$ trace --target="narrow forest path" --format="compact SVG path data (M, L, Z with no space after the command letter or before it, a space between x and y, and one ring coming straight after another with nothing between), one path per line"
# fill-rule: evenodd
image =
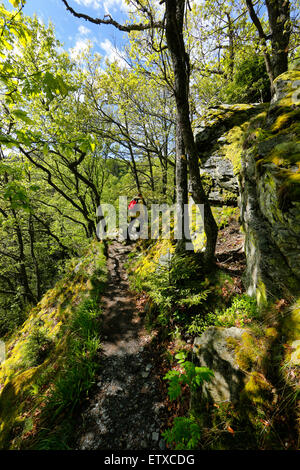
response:
M87 450L109 449L113 450L132 449L164 449L164 442L160 435L160 429L164 412L164 402L159 389L155 366L150 347L151 336L145 329L137 307L137 300L130 291L126 272L124 265L129 248L116 241L109 245L108 254L108 264L109 278L107 288L102 299L103 321L101 328L102 349L101 360L101 368L97 382L97 386L90 398L89 403L82 412L77 437L76 449Z

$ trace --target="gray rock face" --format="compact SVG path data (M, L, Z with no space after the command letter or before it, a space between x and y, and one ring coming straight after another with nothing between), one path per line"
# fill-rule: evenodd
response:
M211 109L199 127L196 142L201 160L201 171L205 188L212 205L235 205L236 199L241 211L240 219L245 235L245 252L247 260L247 267L245 275L245 284L250 295L256 295L259 302L263 302L274 295L288 297L300 294L300 194L299 161L300 149L299 128L296 124L300 116L299 86L300 82L300 71L292 70L281 75L275 80L276 92L270 105L225 105Z
M298 295L300 291L300 232L299 167L296 163L299 159L300 146L299 141L299 128L295 125L299 116L300 106L292 100L294 87L297 77L300 84L300 72L292 71L284 74L276 79L276 94L272 100L263 129L264 136L242 153L240 179L240 197L241 221L246 235L245 240L245 252L247 260L247 266L245 279L249 295L256 294L258 301L264 302L270 295L283 296Z
M212 182L212 188L209 193L209 199L212 204L221 205L225 204L228 205L236 205L238 193L238 181L235 175L234 176L233 166L230 160L224 158L216 153L208 158L203 164L199 174L211 176ZM224 190L232 192L232 197L226 200Z
M255 163L255 152L253 148L244 154L240 179L240 196L239 203L241 211L241 219L245 233L245 252L247 260L245 279L249 295L256 295L259 302L265 301L269 294L284 295L288 292L297 293L300 289L300 235L299 231L300 223L299 217L300 211L300 203L294 203L292 209L285 212L281 210L278 197L278 191L280 184L276 177L277 171L275 165L264 168L264 174L258 173Z
M223 145L227 143L226 133L235 126L243 124L246 121L254 114L258 113L261 109L263 105L226 105L224 104L215 108L211 108L208 114L198 127L195 139L202 165L200 171L204 178L208 175L211 180L211 185L208 195L209 200L212 205L237 205L238 189L238 181L234 171L233 166L230 160L224 157L220 151Z
M194 346L193 350L200 365L210 368L214 372L214 376L211 382L204 382L202 392L204 399L217 403L229 401L234 402L238 401L239 395L245 384L245 374L239 368L238 364L236 363L234 350L228 345L228 339L232 338L240 340L245 330L234 327L228 328L209 327L202 335L194 340Z

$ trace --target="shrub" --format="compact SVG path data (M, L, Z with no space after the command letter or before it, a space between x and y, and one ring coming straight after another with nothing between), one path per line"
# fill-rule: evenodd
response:
M254 318L258 318L259 314L256 299L245 294L241 295L238 295L234 297L230 306L224 310L220 312L216 311L216 318L214 323L216 326L229 327L234 326L238 326L243 327L246 323L250 323Z
M266 102L270 101L270 85L268 76L266 72L264 58L255 54L249 56L240 63L235 73L232 81L225 87L221 97L222 101L233 104L238 103L245 103Z
M210 381L214 373L206 367L198 367L190 361L186 360L187 355L187 351L182 351L175 355L179 365L174 369L168 371L163 380L169 380L168 389L168 394L170 399L173 400L178 399L186 388L191 392L196 390L201 386L204 381ZM190 416L186 417L176 417L171 429L164 431L163 436L168 444L172 446L177 450L186 449L195 449L197 446L201 436L201 428L194 416Z
M171 319L179 323L185 323L189 318L188 309L194 307L198 307L204 304L211 291L207 288L207 284L201 277L201 270L196 259L188 255L184 255L174 254L172 258L161 265L158 265L155 272L149 274L147 278L143 283L143 287L148 291L151 298L157 306L159 312L158 321L164 325L168 324Z
M196 390L205 381L209 381L213 375L212 371L206 367L198 367L190 361L183 361L181 370L171 369L164 377L164 379L169 381L168 394L171 400L177 399L182 393L183 388L187 385L191 390Z
M201 437L201 427L194 418L190 417L177 417L174 419L174 423L171 429L167 430L163 434L163 436L166 441L168 445L173 447L177 450L189 450L197 448L197 446Z
M40 327L36 326L33 331L28 338L25 348L24 355L24 361L27 367L32 367L37 366L43 363L48 356L54 344L53 340L49 337L44 329Z

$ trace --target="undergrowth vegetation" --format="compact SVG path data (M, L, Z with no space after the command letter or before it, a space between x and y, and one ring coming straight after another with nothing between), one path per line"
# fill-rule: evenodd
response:
M132 289L147 296L146 320L148 327L158 329L166 349L164 356L166 389L174 415L163 433L169 449L270 449L297 448L295 428L299 413L298 372L295 366L295 355L299 349L297 341L299 326L298 310L283 299L269 302L262 306L258 306L256 299L246 294L241 288L240 282L217 268L203 276L197 258L191 254L178 256L169 240L161 240L144 250L137 249L129 264ZM243 332L240 339L228 338L226 346L234 357L238 368L244 376L244 383L240 393L238 402L214 403L201 396L202 385L213 380L214 373L208 368L200 367L192 344L195 337L203 334L210 327L223 329L237 326Z
M147 256L139 255L131 263L132 275L130 276L132 288L138 292L146 292L150 300L147 319L148 323L166 326L171 325L173 329L177 328L184 337L194 336L202 332L211 325L226 326L232 326L241 325L248 322L258 314L256 300L244 294L236 295L240 290L236 280L222 271L216 269L204 275L197 257L192 254L177 254L168 240L163 240L148 250Z
M97 243L92 245L85 257L70 262L65 276L45 295L41 301L30 313L20 330L16 332L7 344L7 358L0 366L0 382L1 392L0 396L1 448L20 449L36 449L47 450L68 449L74 432L74 413L78 405L86 396L92 386L99 367L99 353L101 346L99 338L101 315L99 302L106 280L106 264L102 244Z

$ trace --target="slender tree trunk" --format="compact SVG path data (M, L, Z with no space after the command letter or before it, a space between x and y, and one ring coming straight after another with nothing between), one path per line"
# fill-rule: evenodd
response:
M141 193L141 187L139 179L138 174L134 153L132 146L130 142L128 142L128 147L131 159L131 166L133 173L134 178L137 188L138 193ZM125 114L125 119L126 131L129 135L129 132L128 123L127 118Z
M230 79L232 79L234 71L234 60L235 56L234 43L234 32L232 24L232 20L229 12L224 13L226 14L228 22L228 29L229 49L229 61L230 75Z
M149 151L147 151L147 157L149 166L150 178L150 183L151 189L154 194L155 191L155 182L154 178L153 171L152 159Z
M18 221L16 213L14 209L12 209L12 213L14 217L15 221L14 225L15 227L18 243L19 253L19 274L20 282L23 287L24 291L24 296L27 301L31 303L37 301L31 289L27 273L26 264L26 258L24 248L24 244L22 231Z
M130 144L129 143L129 148L131 159L131 166L133 174L138 193L141 193L141 187L138 174L136 163L133 150Z
M288 70L288 56L290 36L291 29L290 22L290 4L289 0L266 0L266 4L268 11L269 22L271 33L272 59L271 60L274 79L281 74Z
M162 184L161 191L163 196L165 197L167 192L167 162L164 156L164 155L161 154L159 157L160 165L161 165L162 177Z
M32 218L32 214L30 214L29 217L28 225L30 241L30 247L31 257L34 265L35 273L36 295L37 299L41 299L41 280L39 266L38 261L35 254L35 237L34 226Z
M185 243L190 241L189 231L184 231L184 225L189 228L189 214L187 209L188 199L188 172L187 159L183 139L181 134L179 121L177 118L176 129L176 167L175 171L176 187L176 201L177 217L178 231L182 238L177 240L176 249L177 252L181 252L185 251Z
M271 36L267 36L263 28L260 20L255 11L252 0L246 0L246 4L252 21L256 28L263 48L263 52L266 69L270 81L271 89L271 95L273 96L275 92L274 81L277 76L288 70L288 49L289 45L291 28L290 25L290 4L289 0L266 0L266 4L268 12L268 17L271 34ZM267 40L271 38L271 48L272 50L271 57L267 50Z
M207 239L206 249L204 255L205 262L210 262L214 259L214 255L218 230L207 198L202 185L199 169L199 159L190 120L189 97L189 78L190 74L189 67L189 59L185 49L183 34L183 25L185 6L185 0L166 0L166 33L167 45L170 52L174 71L174 88L178 118L180 130L188 157L189 176L191 185L192 194L195 204L204 204L204 227Z

